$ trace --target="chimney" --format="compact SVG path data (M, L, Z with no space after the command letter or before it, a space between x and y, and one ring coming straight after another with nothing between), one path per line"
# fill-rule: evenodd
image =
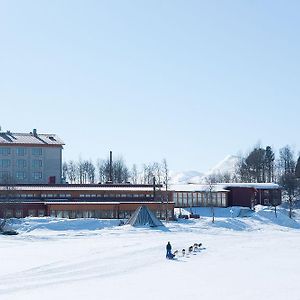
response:
M37 129L33 129L33 136L37 137Z
M112 184L113 183L112 174L112 151L110 151L110 155L109 170L109 180Z

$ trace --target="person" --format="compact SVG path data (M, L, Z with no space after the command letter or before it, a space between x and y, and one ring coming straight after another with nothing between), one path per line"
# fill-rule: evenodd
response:
M172 247L169 241L166 246L166 258L172 258L172 256L173 256L171 252L172 248Z

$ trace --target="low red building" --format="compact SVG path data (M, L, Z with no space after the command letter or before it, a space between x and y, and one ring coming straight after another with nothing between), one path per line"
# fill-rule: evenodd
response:
M258 204L265 205L277 205L281 204L281 188L278 184L268 183L226 183L222 184L207 185L197 184L191 184L171 185L171 198L174 202L176 207L180 208L189 207L226 207L235 206L252 207Z
M0 218L6 218L15 217L20 218L28 216L40 217L45 216L72 218L129 218L134 211L141 205L145 205L155 213L158 218L165 219L168 213L168 219L173 219L174 215L174 203L166 200L165 192L160 191L161 186L123 184L115 185L111 184L99 185L28 185L0 186Z
M225 188L229 190L228 199L228 206L241 206L253 208L253 206L260 204L261 205L278 205L282 203L282 194L280 186L278 184L268 183L234 183L228 184Z

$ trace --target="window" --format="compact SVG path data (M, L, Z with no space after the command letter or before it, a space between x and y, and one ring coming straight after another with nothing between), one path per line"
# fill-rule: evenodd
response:
M28 153L27 152L26 148L17 148L16 152L17 156L24 156Z
M32 209L29 209L28 212L28 216L33 217L37 216L36 215L36 210Z
M65 218L69 218L69 212L70 211L66 210L64 211L63 212L62 217Z
M22 218L23 216L23 211L21 209L17 209L15 212L15 217L18 218Z
M173 195L173 199L176 206L178 204L177 199L177 192L174 192Z
M12 162L8 159L1 159L0 162L0 166L4 168L10 167L11 163Z
M32 155L42 155L42 148L32 148Z
M44 217L45 215L45 211L41 209L39 209L38 212L38 217Z
M11 154L11 149L10 148L4 147L5 148L0 147L0 155L6 156Z
M178 205L182 207L183 206L182 197L182 193L178 193Z
M32 178L35 180L43 179L42 178L42 173L40 172L33 172L32 174Z
M13 216L13 210L11 209L6 209L4 213L5 217L8 218L12 218Z
M9 180L10 178L10 173L7 171L4 171L0 172L0 179L3 180Z
M16 177L18 180L22 180L26 179L26 172L18 172L16 173Z
M187 193L183 193L183 198L182 202L183 206L187 206Z
M32 167L35 169L43 167L42 166L42 160L33 160L32 163Z
M23 159L18 159L17 162L17 168L25 168L27 165L27 161Z

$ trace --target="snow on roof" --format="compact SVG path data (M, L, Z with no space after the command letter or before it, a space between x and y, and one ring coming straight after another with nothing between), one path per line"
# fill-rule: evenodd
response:
M178 184L176 185L172 185L170 186L170 190L176 191L189 192L206 192L210 190L210 186L209 185L199 184ZM215 192L229 192L221 185L216 184L212 186L212 191Z
M225 188L234 187L239 187L261 189L279 189L281 188L278 184L274 183L224 183L222 184Z
M13 133L9 131L5 132L0 132L0 145L22 144L25 145L57 145L61 146L65 144L64 143L57 135L53 134L41 134L34 132L36 133Z
M282 188L277 184L273 183L218 183L213 185L212 190L214 192L228 192L228 188L235 187L245 188L266 189L278 189ZM170 185L170 190L186 192L200 192L209 191L210 188L209 185L203 184L179 184L175 185Z
M84 192L91 191L99 192L104 191L120 191L118 192L126 191L145 192L153 192L153 187L151 186L132 186L130 185L126 186L122 185L122 186L93 185L89 186L63 185L50 185L52 186L46 185L28 185L16 186L11 186L11 190L26 191L55 191L59 192L68 191L76 191L80 192L80 191ZM6 190L9 188L8 187L4 185L5 186L0 186L0 190Z
M155 203L157 204L161 204L161 201L137 201L139 202L133 201L125 201L119 202L115 201L113 202L91 201L80 201L82 202L76 201L71 201L73 202L67 201L55 201L57 202L52 201L49 201L45 202L41 202L49 205L53 204L58 205L62 205L66 204L71 205L77 204L82 205L90 204L92 205L99 204L103 205L107 204L111 205L128 204L136 204L140 203L147 204L151 204ZM172 204L175 202L170 201L167 203ZM25 202L23 203L27 203L29 202ZM36 202L32 202L30 203L34 203Z

